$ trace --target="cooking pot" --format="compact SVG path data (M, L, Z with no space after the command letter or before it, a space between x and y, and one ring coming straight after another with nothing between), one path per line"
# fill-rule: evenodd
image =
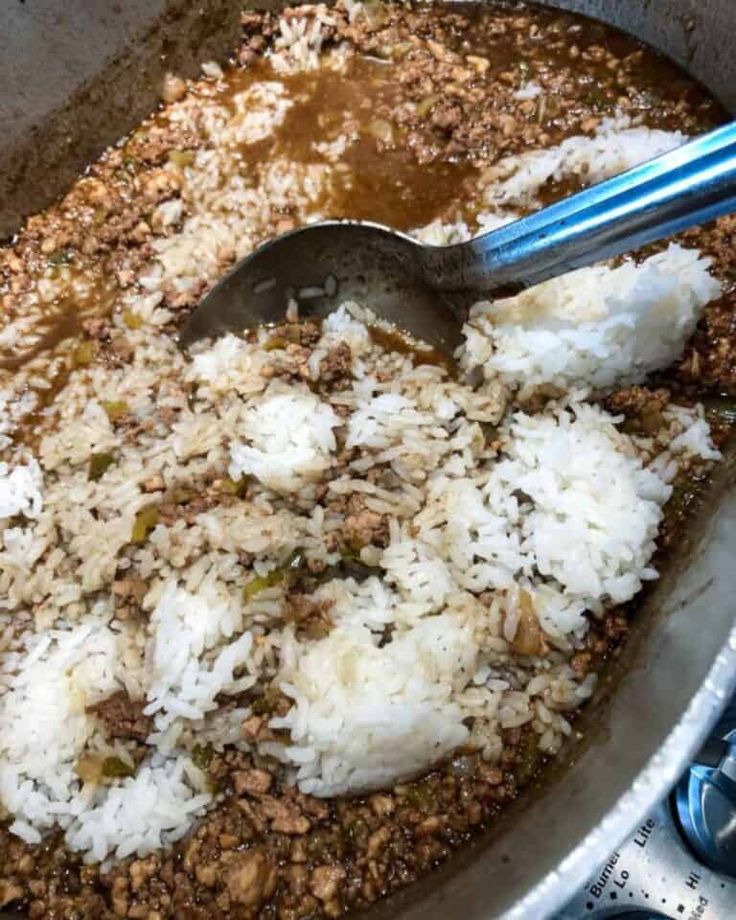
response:
M715 474L682 541L637 611L625 653L604 675L596 698L576 724L579 733L556 764L487 831L427 878L375 906L366 916L376 920L424 920L508 918L543 918L558 910L654 803L665 796L705 736L736 685L736 562L732 557L736 541L736 461L728 455ZM12 234L22 216L47 205L101 149L134 126L156 104L161 78L167 69L192 76L200 61L223 56L236 42L241 4L232 0L124 0L107 4L94 0L6 0L0 11L0 237ZM729 111L736 111L735 2L728 0L561 0L551 4L595 17L632 33L673 58L710 89Z

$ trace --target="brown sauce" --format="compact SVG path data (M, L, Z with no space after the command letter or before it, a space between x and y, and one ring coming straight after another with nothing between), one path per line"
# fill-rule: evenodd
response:
M284 84L289 97L296 100L272 135L259 143L243 145L239 150L242 173L252 173L275 157L282 156L296 163L309 164L322 160L315 145L321 137L328 142L346 134L351 138L340 160L345 169L344 178L334 193L326 196L318 205L326 218L346 217L377 222L402 230L409 230L426 224L449 207L462 201L469 187L466 181L479 173L471 162L441 161L418 166L412 151L403 144L401 129L375 113L385 111L399 103L401 88L391 78L391 64L371 57L353 57L346 63L345 73L327 69L282 76L274 73L267 63L261 62L242 72L235 72L222 98L224 102L260 80L278 80Z
M370 337L375 344L389 352L412 356L414 365L428 365L441 367L452 377L455 373L455 367L446 354L439 349L425 346L419 347L405 334L400 329L387 327L382 325L369 325Z
M34 331L33 341L19 350L12 348L6 348L0 349L0 370L12 372L17 370L26 365L44 353L52 350L68 339L76 336L81 332L78 312L73 302L69 301L58 305L56 310L40 321Z

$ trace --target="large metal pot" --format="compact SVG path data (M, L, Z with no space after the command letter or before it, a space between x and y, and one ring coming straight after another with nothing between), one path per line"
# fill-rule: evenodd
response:
M584 738L570 746L563 765L548 772L540 786L507 811L497 825L429 878L375 907L369 914L373 919L442 920L452 915L474 920L493 917L542 919L558 909L654 803L666 794L709 729L736 684L736 566L732 559L736 538L736 464L729 458L721 467L686 540L639 612L625 658L607 674L596 701L578 723ZM240 4L235 0L123 0L107 5L94 0L51 0L28 4L7 0L0 9L0 236L11 233L21 216L48 203L104 146L133 126L155 104L157 83L167 68L192 73L201 60L224 53L234 41ZM733 55L736 3L730 0L560 0L555 5L595 16L644 39L679 62L712 91L730 111L736 111L736 60Z

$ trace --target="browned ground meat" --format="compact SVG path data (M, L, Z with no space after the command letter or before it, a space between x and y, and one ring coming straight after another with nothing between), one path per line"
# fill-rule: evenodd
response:
M616 392L605 400L605 406L611 413L625 415L625 420L621 428L629 433L650 434L662 427L662 411L670 400L670 391L665 388L652 389L642 386L634 386Z
M388 516L369 509L366 505L366 497L361 493L354 493L348 496L341 495L330 498L327 507L344 515L344 523L341 529L329 532L326 536L326 544L329 550L337 549L347 554L357 554L361 548L370 545L386 546L388 542Z
M712 257L723 280L725 289L722 297L707 305L695 334L688 346L678 370L678 377L684 384L694 385L698 390L709 389L736 398L736 269L733 256L736 251L736 216L730 215L704 228L683 234L685 245L694 245Z
M332 621L330 617L331 602L316 602L303 594L293 593L286 596L284 615L285 620L296 624L298 632L310 638L320 638L325 636L332 627Z
M320 363L319 374L320 379L323 383L334 384L351 379L351 373L352 354L349 344L342 342L331 349Z
M111 738L132 739L140 741L144 741L151 731L152 719L142 713L146 702L132 700L125 691L119 691L102 701L91 706L88 711L93 713L102 721L107 732Z
M116 616L120 619L124 620L140 612L140 605L148 589L148 583L143 579L132 577L125 572L113 582L112 590L116 611Z
M622 413L628 416L635 416L654 411L660 411L666 406L670 399L670 393L666 388L652 389L642 386L633 386L613 393L606 401L606 408L614 414Z

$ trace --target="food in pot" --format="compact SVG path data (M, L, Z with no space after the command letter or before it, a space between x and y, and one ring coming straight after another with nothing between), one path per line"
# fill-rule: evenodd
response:
M285 322L179 351L175 336L193 306L230 264L267 237L323 215L378 219L436 244L462 239L677 145L719 119L718 107L684 76L633 41L579 18L519 5L449 8L345 2L243 16L244 38L231 67L205 63L201 80L167 79L162 109L101 158L55 207L31 219L3 254L0 591L3 606L0 717L0 903L34 917L332 917L375 900L430 870L487 825L551 757L564 753L608 655L624 654L630 603L657 574L665 547L680 537L688 503L718 458L733 417L713 395L733 393L731 219L619 262L584 269L511 298L474 305L454 361L386 326L362 304L340 302L323 322L285 307Z

